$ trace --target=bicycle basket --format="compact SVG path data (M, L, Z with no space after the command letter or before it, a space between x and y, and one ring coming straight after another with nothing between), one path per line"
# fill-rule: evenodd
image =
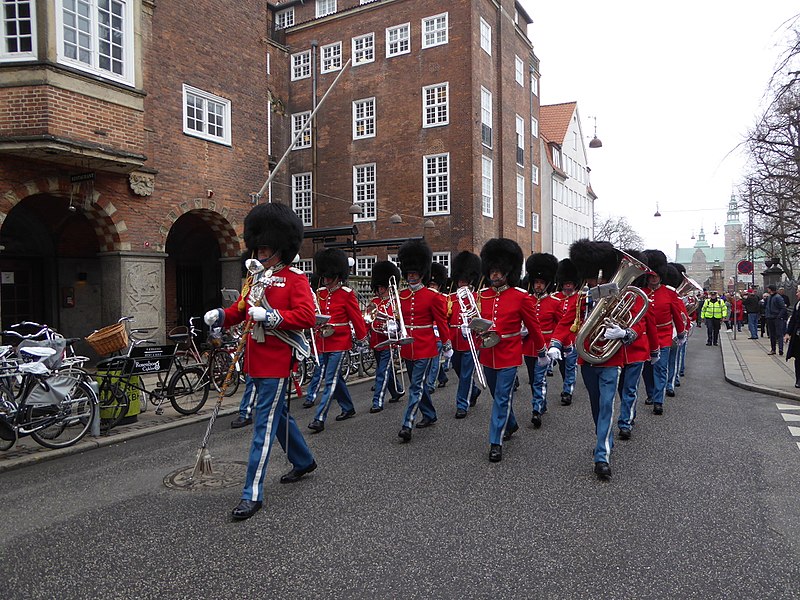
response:
M116 323L116 324L105 327L89 335L85 339L96 353L102 355L125 349L128 344L128 334L124 323Z

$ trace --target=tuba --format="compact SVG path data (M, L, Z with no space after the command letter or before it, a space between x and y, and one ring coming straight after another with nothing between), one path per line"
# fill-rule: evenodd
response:
M590 364L600 364L612 357L622 344L622 340L609 340L603 337L608 326L616 326L630 328L644 317L649 306L649 297L639 288L631 285L637 278L651 271L648 267L628 254L618 250L622 255L620 265L609 283L602 287L612 293L601 298L578 332L576 338L576 349L583 360ZM632 312L638 298L643 299L643 305L637 313Z
M686 307L687 313L690 315L695 312L699 304L698 294L702 292L702 287L694 280L683 273L683 281L675 290L677 294L683 301Z

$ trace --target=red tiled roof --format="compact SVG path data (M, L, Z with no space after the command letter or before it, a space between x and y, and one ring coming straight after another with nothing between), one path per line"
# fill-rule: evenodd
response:
M560 145L563 145L574 113L577 107L577 101L551 105L541 105L539 123L540 130L545 137Z

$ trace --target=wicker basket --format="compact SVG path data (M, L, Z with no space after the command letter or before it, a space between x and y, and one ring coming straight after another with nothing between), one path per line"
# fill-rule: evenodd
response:
M94 351L101 355L107 354L124 349L128 344L128 335L124 323L116 323L116 324L105 327L93 333L85 338Z

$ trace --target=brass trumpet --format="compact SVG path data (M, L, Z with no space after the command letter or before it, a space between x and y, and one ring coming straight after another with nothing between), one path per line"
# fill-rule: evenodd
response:
M491 322L477 316L477 306L473 295L468 285L457 289L456 294L459 304L462 331L464 327L472 331L476 330L471 325L477 320L484 322L488 322L491 327ZM473 360L474 364L474 369L479 383L482 389L486 389L487 385L484 372L480 365L478 353L472 333L467 333L466 337ZM497 340L499 343L499 336Z
M490 348L498 344L501 338L497 332L491 329L493 322L484 318L480 317L475 299L468 287L457 288L456 293L461 309L462 320L466 320L469 328L474 331L481 341L481 348Z
M686 307L687 313L690 315L695 312L699 304L698 294L703 292L702 286L694 280L682 273L683 280L676 290L677 295L682 299Z

